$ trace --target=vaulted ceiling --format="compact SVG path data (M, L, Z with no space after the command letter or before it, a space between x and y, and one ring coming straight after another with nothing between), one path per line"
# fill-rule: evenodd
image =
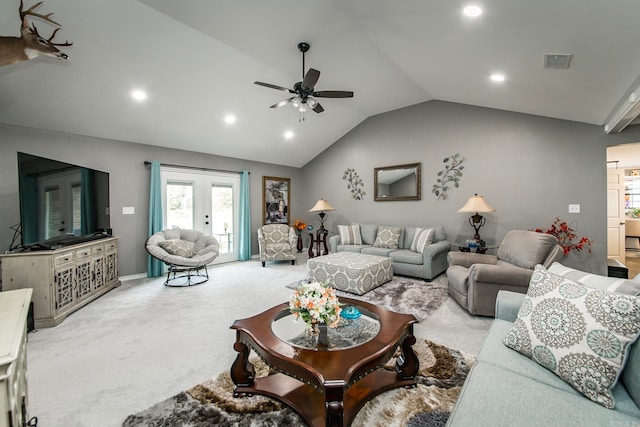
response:
M62 27L55 40L69 39L74 45L63 49L69 61L41 58L0 68L0 123L162 146L293 166L302 166L370 116L435 99L603 125L640 80L640 3L636 0L596 1L574 0L500 0L475 2L484 9L482 15L472 19L462 14L466 1L436 0L235 0L44 0L40 12L52 12ZM324 113L306 112L303 123L291 104L274 110L267 107L291 95L253 84L257 80L291 88L302 76L301 54L296 47L302 40L311 44L305 64L322 72L316 90L354 90L354 99L320 99ZM0 0L0 36L19 36L18 0ZM543 68L543 54L573 54L568 70ZM144 90L148 96L144 102L134 101L129 94L135 89ZM55 27L36 20L40 33L48 37ZM490 80L492 73L503 73L506 79L499 84ZM230 125L223 120L229 114L235 115L236 122ZM284 137L286 130L294 134L289 140ZM24 0L27 8L36 0Z

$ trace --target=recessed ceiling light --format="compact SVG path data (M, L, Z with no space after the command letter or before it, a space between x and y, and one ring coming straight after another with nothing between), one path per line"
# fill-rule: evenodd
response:
M289 131L291 130L287 131L284 134L285 139L289 139L293 138L294 134L293 131Z
M482 10L479 6L473 5L467 5L463 10L463 12L466 16L471 17L477 17L481 15L482 14Z
M231 114L227 114L224 119L227 124L232 124L236 122L236 116Z
M140 90L134 90L131 94L131 95L134 99L138 101L142 101L146 99L147 98L147 94L144 91Z
M497 73L495 73L490 76L490 77L492 81L497 82L501 82L505 81L505 77L503 74Z

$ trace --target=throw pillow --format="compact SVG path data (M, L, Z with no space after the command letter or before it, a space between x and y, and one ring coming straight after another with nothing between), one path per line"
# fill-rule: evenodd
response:
M611 409L616 405L611 391L619 377L632 344L637 340L640 329L640 298L591 288L549 272L539 264L535 269L530 281L529 288L514 325L503 341L505 345L523 354L557 375L589 399Z
M338 225L338 229L340 238L341 245L362 245L362 240L359 225L348 225L350 226L342 225Z
M640 281L631 280L620 278L608 277L585 272L567 267L555 261L550 267L548 271L552 273L580 283L589 287L636 296L640 295Z
M376 239L373 246L378 247L392 249L397 249L399 244L399 239L401 232L401 227L379 226L378 229Z
M185 241L178 239L170 239L158 243L164 250L170 254L180 256L186 258L191 258L195 255L189 244Z
M413 241L410 248L413 252L423 253L425 247L432 243L435 233L435 229L424 229L417 227L416 230Z

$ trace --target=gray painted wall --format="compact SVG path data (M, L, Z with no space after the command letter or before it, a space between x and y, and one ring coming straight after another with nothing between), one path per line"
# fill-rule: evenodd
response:
M291 178L291 213L295 215L300 212L298 207L301 191L301 169L289 167L145 145L10 126L0 125L0 249L4 251L9 248L13 232L9 227L20 222L19 209L17 155L18 151L104 171L110 173L111 225L114 235L119 237L119 274L123 276L146 272L147 255L144 246L147 235L149 169L142 164L146 160L158 160L163 163L227 170L250 170L250 183L252 230L252 253L258 253L256 228L262 223L262 175ZM123 215L121 209L126 206L135 208L135 215Z
M256 230L262 219L262 175L291 178L291 220L300 219L319 228L319 220L308 211L320 197L325 199L337 209L329 213L325 226L334 234L338 225L353 222L371 222L392 225L444 225L451 241L462 241L472 236L473 231L468 222L469 215L455 213L473 193L480 193L496 211L485 215L487 221L480 234L489 243L499 243L508 230L549 226L556 215L573 222L579 234L594 239L594 254L568 257L566 264L601 273L606 272L606 146L640 141L640 126L632 127L619 134L608 135L598 126L438 101L432 101L370 117L301 169L172 149L5 125L0 126L0 250L8 249L13 232L8 228L19 222L17 150L109 172L111 183L111 227L120 240L120 276L146 272L147 205L149 172L142 163L146 160L158 160L165 163L251 172L252 230ZM373 202L373 167L422 162L422 197L421 201ZM465 159L460 187L451 189L447 200L438 200L431 192L438 171L444 168L443 158L459 152ZM352 166L364 181L366 194L361 202L354 200L343 179L344 171ZM568 214L568 203L581 204L581 214ZM135 206L136 215L122 215L123 206ZM257 253L256 231L252 235L252 252Z
M456 213L472 194L480 193L497 212L485 214L486 224L479 232L486 242L498 244L510 229L530 229L550 226L556 216L573 222L579 236L585 235L594 240L593 255L569 255L565 263L599 273L606 273L606 146L640 141L640 130L631 128L621 134L608 135L598 126L439 101L431 101L369 118L302 168L305 190L302 196L305 205L311 206L319 194L337 209L330 213L325 226L330 232L337 233L337 225L353 222L369 222L390 225L412 225L416 226L445 225L449 241L463 241L473 236L473 230L468 223L469 214ZM421 201L373 202L373 168L405 163L422 162L422 197ZM444 169L443 159L458 152L465 158L460 187L449 189L447 200L438 200L431 190L436 181L438 172ZM353 200L342 177L346 168L354 168L364 181L366 194L363 201ZM581 214L568 214L569 203L581 205Z

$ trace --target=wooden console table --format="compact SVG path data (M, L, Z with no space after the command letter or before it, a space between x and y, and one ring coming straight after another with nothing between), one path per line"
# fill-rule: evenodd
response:
M33 288L34 318L36 328L52 327L62 322L66 316L119 285L117 263L117 238L111 237L68 246L57 249L26 252L1 255L2 265L2 291L26 288Z

